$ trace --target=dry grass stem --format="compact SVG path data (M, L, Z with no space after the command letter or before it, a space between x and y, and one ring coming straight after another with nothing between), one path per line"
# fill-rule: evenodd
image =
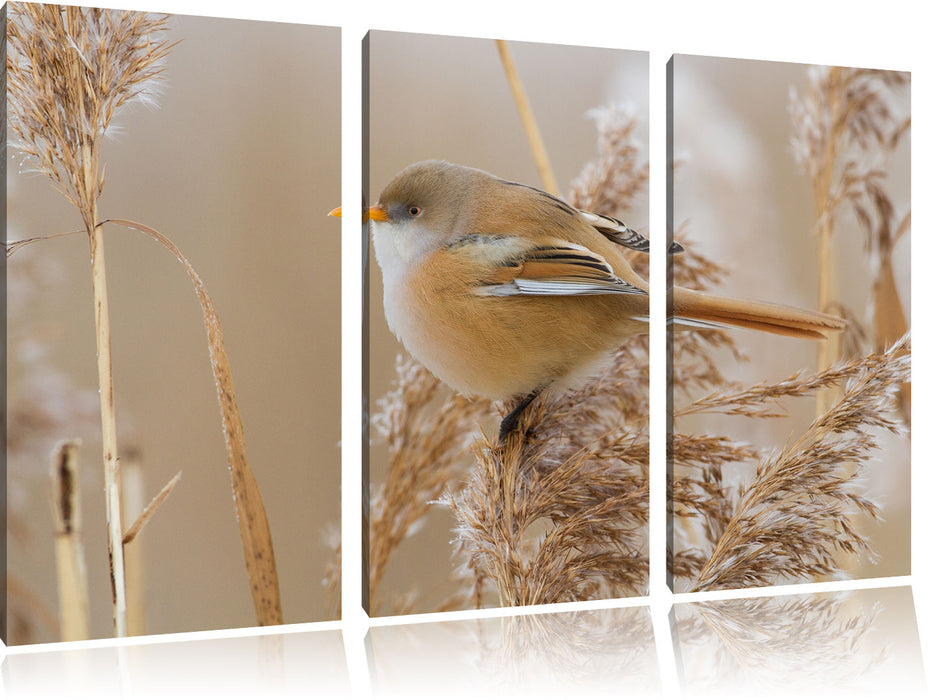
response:
M3 241L6 258L10 258L13 254L22 248L37 242L49 240L60 237L84 233L87 234L83 228L76 230L42 236L30 237L14 241Z
M120 479L117 445L116 413L110 341L110 327L103 240L100 228L95 226L91 233L92 279L94 299L99 385L99 394L101 399L102 437L105 477L105 505L107 516L108 543L110 566L114 597L115 630L118 637L126 636L126 598L123 553L120 541L123 529L121 510ZM96 210L93 215L96 219Z
M123 538L127 587L127 626L128 636L138 636L146 634L146 563L144 555L143 539L137 536L142 526L139 519L128 529L134 533L135 546L127 547L129 541L126 532ZM141 455L138 449L125 449L121 461L121 484L122 508L125 516L144 512L146 508L146 484Z
M512 58L507 42L500 40L495 40L499 55L503 65L506 77L528 138L540 178L546 191L553 194L558 194L558 185L552 170L544 143L517 70Z
M181 478L183 472L179 471L170 480L140 513L140 514L124 535L123 542L125 546L134 541L155 513L159 506L166 500Z
M260 490L247 459L243 425L237 405L230 366L224 346L220 321L214 304L197 272L174 243L168 237L146 225L123 219L109 219L103 223L111 223L133 229L148 235L173 253L188 273L201 306L208 339L210 362L215 381L225 439L225 444L242 544L258 625L283 624L277 572L270 529Z
M58 446L52 456L53 511L55 523L55 553L59 601L59 628L61 641L74 641L88 639L90 622L87 571L82 532L82 513L78 461L79 441L65 441Z

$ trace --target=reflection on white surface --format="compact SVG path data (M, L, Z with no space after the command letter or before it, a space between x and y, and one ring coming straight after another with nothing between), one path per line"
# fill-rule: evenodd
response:
M72 649L61 651L8 654L2 666L3 696L12 700L37 700L69 698L275 697L282 698L318 696L328 698L348 697L350 692L341 633L337 631L317 631L234 638L166 643L161 642L119 647Z
M371 627L366 639L351 635L346 660L341 631L333 630L186 641L156 641L125 646L8 653L3 662L0 697L18 700L73 698L350 698L353 691L378 698L580 698L659 698L675 679L662 679L650 613L644 606ZM657 635L671 632L682 697L757 698L785 697L914 698L926 695L923 662L910 587L887 588L677 604L672 610L670 629L657 630ZM370 674L364 665L365 648Z
M675 605L671 618L681 685L685 697L733 696L754 697L880 697L891 694L901 698L922 697L925 692L923 666L910 586L845 592L690 603Z
M660 682L650 614L647 608L625 608L513 616L464 621L424 623L372 628L368 636L368 648L374 696L378 698L399 697L415 698L432 697L621 697L638 698L659 696Z

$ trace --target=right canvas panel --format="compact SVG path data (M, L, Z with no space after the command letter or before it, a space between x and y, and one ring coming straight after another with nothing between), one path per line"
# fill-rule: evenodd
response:
M903 72L675 55L668 65L669 232L674 242L668 262L668 577L672 589L684 592L910 574L910 74Z

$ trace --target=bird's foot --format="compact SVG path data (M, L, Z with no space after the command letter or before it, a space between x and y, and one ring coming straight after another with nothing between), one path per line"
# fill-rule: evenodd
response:
M499 443L502 444L506 441L507 436L518 429L519 425L519 419L526 408L533 402L540 392L536 390L525 397L519 402L501 422L499 433ZM533 436L534 432L532 428L526 429L526 437L529 438Z

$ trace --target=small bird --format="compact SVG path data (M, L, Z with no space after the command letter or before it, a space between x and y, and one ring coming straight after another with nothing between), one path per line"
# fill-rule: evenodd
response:
M365 214L372 223L375 254L383 275L385 316L389 326L410 353L442 381L461 393L499 400L520 399L500 425L501 440L516 427L521 413L546 387L567 388L593 373L627 337L649 331L649 285L632 269L622 249L649 251L649 240L617 219L576 209L560 199L539 189L499 178L483 171L437 159L408 165L389 184ZM841 318L772 304L728 299L674 286L672 310L674 324L707 327L729 325L818 340L845 327ZM672 244L669 253L681 252L680 244Z

